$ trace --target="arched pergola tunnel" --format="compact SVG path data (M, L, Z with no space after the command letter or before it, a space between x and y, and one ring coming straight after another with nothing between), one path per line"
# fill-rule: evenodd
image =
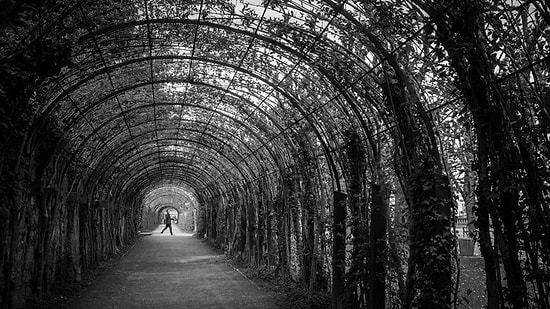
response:
M150 231L156 227L164 218L163 214L168 211L177 224L181 226L183 230L190 232L196 232L197 213L200 206L192 188L175 186L172 187L164 185L148 192L147 196L143 198L143 205L141 219L141 229Z
M527 303L527 284L520 271L527 269L538 274L532 285L541 307L548 303L544 274L548 274L548 243L542 229L521 226L519 217L538 217L548 225L544 174L530 173L532 162L548 162L548 151L528 147L547 143L548 109L544 107L548 39L540 34L549 20L547 6L536 1L499 2L495 8L480 10L484 1L353 1L195 0L93 1L77 0L24 5L10 2L2 26L2 99L7 102L2 125L14 132L3 136L2 219L3 307L22 306L28 296L41 295L61 275L56 264L67 263L73 267L66 276L78 278L82 272L132 240L142 231L154 228L167 208L177 215L179 225L217 243L230 255L267 270L287 282L295 282L311 296L315 292L330 293L333 307L382 308L389 304L423 308L450 308L453 301L453 257L456 247L452 233L457 204L464 205L470 221L476 221L485 263L490 308L502 300L502 284L496 274L495 256L502 255L510 291L505 297L518 308ZM511 28L520 21L529 39L518 33L505 37L487 16L501 16L501 27ZM519 265L524 251L532 262L542 260L541 267ZM526 141L514 126L519 123L533 135ZM502 157L511 147L518 147L518 154ZM496 41L524 46L519 51ZM506 184L521 187L512 193L504 189ZM529 118L513 118L529 109ZM491 238L490 229L503 232ZM20 240L30 247L16 248ZM38 227L26 233L27 225ZM469 25L461 28L458 19ZM463 46L482 46L471 50Z

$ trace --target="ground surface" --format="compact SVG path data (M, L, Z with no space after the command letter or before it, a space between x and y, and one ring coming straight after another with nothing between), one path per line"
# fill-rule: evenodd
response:
M166 233L160 234L161 227L139 240L123 257L119 256L103 264L79 284L68 284L62 296L55 299L48 304L42 303L31 308L49 309L65 307L69 309L112 308L221 308L290 308L295 309L330 308L330 295L315 296L315 302L306 301L300 290L290 285L282 285L275 280L266 278L256 269L227 260L222 252L213 250L206 241L201 241L189 234L183 233L174 225L174 237ZM461 257L461 269L458 296L457 309L482 309L486 303L485 282L482 257ZM63 306L68 299L72 299L67 306ZM75 293L80 293L80 297L74 298ZM252 278L254 282L246 278Z
M480 309L485 307L487 301L485 282L484 264L482 256L476 256L466 257L462 256L460 261L461 269L459 282L458 303L458 309Z
M259 287L230 265L222 254L216 252L190 234L182 233L177 226L173 226L174 232L173 237L166 231L160 235L161 226L151 234L144 237L132 248L124 258L117 261L110 269L99 276L96 281L83 291L79 297L68 304L66 308L73 309L110 308L217 308L260 308L264 309L279 308L281 296Z

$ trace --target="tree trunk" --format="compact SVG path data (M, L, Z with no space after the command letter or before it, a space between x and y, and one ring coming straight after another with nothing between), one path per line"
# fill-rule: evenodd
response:
M519 180L516 175L520 172L516 169L522 161L517 151L508 121L510 112L509 102L504 99L502 89L493 83L496 79L493 72L495 66L491 63L483 33L485 27L483 3L479 1L468 1L460 3L448 10L449 0L425 7L437 25L437 36L449 54L450 63L457 73L458 79L458 86L464 95L473 117L478 139L479 206L480 244L486 267L489 308L498 308L503 304L498 304L499 293L495 276L498 263L493 263L496 259L490 248L489 221L488 215L490 215L495 233L495 242L501 252L510 290L508 300L514 308L523 308L526 304L526 290L518 255L519 251L517 240L518 236L516 226L518 221L523 220L518 202L517 188ZM446 9L448 18L441 18L438 13ZM503 232L501 242L497 241L497 233ZM502 227L496 226L502 223Z
M410 242L410 252L405 293L402 308L450 308L452 287L452 269L451 265L452 253L455 244L450 233L451 225L450 215L452 206L448 177L441 174L441 159L436 150L437 146L434 142L430 132L433 132L433 123L423 117L421 122L412 106L411 94L406 92L406 88L392 72L387 68L384 82L380 85L385 95L388 108L393 111L393 116L397 124L397 128L394 137L399 147L400 154L396 173L403 179L403 187L409 205L410 221L409 228Z
M500 283L497 279L497 270L498 264L494 262L497 261L491 238L489 213L489 209L492 207L490 199L490 192L486 165L487 155L486 145L481 143L478 147L478 158L480 167L479 174L479 183L478 194L479 198L476 213L479 232L480 251L484 259L488 302L487 309L496 309L500 308L501 291L500 287Z
M332 280L332 309L342 309L346 308L344 300L345 298L345 266L346 264L345 257L346 217L346 194L339 192L334 192L333 223L333 239Z
M289 279L289 258L288 249L289 237L288 224L289 220L288 217L288 213L287 190L283 186L282 192L282 196L278 201L274 208L277 230L277 240L278 262L278 267L281 279L283 283L287 283Z
M350 229L352 240L351 265L348 271L346 283L347 297L347 306L362 307L366 306L369 292L373 289L368 284L370 275L369 270L367 266L367 254L369 247L372 249L372 244L369 240L367 224L368 220L368 213L365 198L365 192L363 192L363 181L366 164L365 152L360 144L358 134L354 131L345 131L346 145L346 151L345 151L349 173L349 182L348 191L350 210Z
M369 304L368 308L385 308L386 297L386 246L387 240L386 227L387 217L388 195L385 187L375 184L371 184L371 190L372 208L371 213L369 263Z

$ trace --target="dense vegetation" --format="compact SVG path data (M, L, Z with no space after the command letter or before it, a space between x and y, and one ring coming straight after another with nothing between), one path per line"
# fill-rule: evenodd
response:
M548 308L550 304L550 75L550 3L546 0L391 1L259 0L30 1L0 0L0 283L2 308L18 308L47 296L55 280L81 280L82 273L135 239L139 230L153 225L156 216L172 203L194 215L197 234L217 243L229 254L260 270L265 276L296 285L312 303L330 298L332 308L455 308L463 298L457 291L460 261L454 224L459 213L468 216L470 236L477 241L484 263L487 308Z

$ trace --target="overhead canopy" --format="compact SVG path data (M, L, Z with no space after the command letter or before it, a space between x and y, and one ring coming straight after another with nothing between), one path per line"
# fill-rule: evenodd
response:
M302 1L213 0L195 1L145 0L141 1L70 1L51 8L37 32L58 31L75 45L71 46L73 63L58 76L47 81L35 98L42 103L42 119L56 118L66 133L73 161L83 163L87 170L85 184L116 195L124 192L144 196L161 186L181 186L196 194L214 195L244 181L253 181L261 176L280 173L294 164L296 150L301 139L306 139L315 154L327 160L327 165L338 185L340 166L332 158L342 145L343 130L356 127L364 136L382 131L388 126L380 115L380 79L388 51L397 52L402 46L392 46L390 42L415 40L421 25L406 32L385 33L380 24L388 17L375 15L364 2ZM37 33L18 33L22 37L38 37ZM375 32L369 32L368 25L377 26Z
M188 188L176 186L172 187L164 185L165 186L150 190L143 200L144 206L153 211L158 212L166 208L176 208L180 213L198 208L198 202L194 196L192 188Z

